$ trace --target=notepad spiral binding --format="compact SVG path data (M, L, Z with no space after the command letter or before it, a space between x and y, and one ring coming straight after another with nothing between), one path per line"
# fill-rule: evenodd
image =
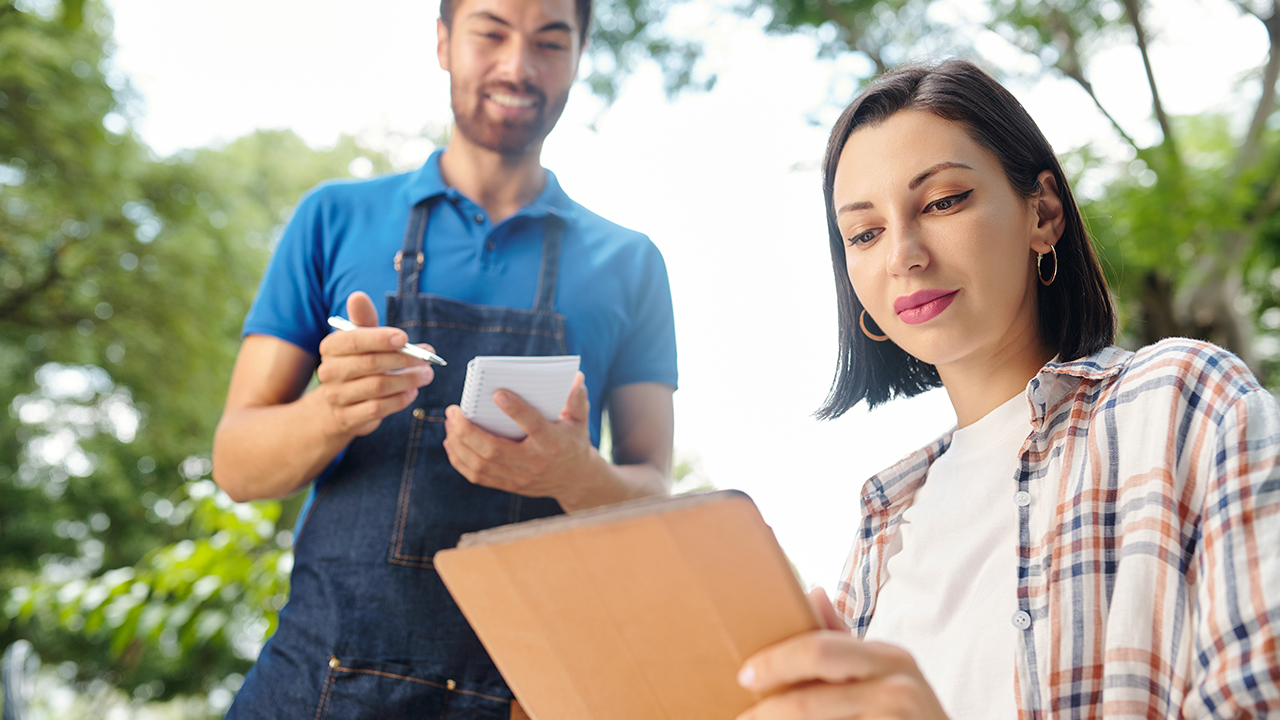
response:
M471 417L475 415L478 410L481 397L481 392L485 384L484 379L485 373L483 369L476 370L477 364L474 359L468 362L468 370L464 384L460 406L466 416Z

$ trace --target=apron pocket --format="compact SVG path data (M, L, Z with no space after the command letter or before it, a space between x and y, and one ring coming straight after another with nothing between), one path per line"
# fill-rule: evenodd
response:
M392 564L421 569L433 569L433 556L436 551L455 546L461 534L517 521L521 518L521 507L526 499L514 494L472 484L451 466L444 448L444 406L415 408L412 413L387 559Z
M508 720L511 716L511 699L499 696L497 690L486 687L470 688L460 683L398 663L334 657L330 659L328 673L316 708L315 719L352 720L372 719L383 720L460 720L473 718L477 720Z
M424 429L437 424L442 430L445 419L445 407L420 407L413 410L395 515L388 560L395 564L424 569L433 569L432 556L425 553L420 543L413 542L414 538L406 538L407 533L421 532L424 528L419 518L411 517L415 482L421 485L426 478L420 477L419 467L429 464L430 460L425 456L431 454L425 446ZM431 436L437 433L426 433Z

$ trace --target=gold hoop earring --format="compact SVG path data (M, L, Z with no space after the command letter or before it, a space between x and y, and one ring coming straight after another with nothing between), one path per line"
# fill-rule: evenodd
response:
M1041 269L1041 261L1044 256L1042 253L1037 253L1037 275L1042 285L1049 286L1055 281L1058 268L1058 260L1056 254L1056 247L1050 245L1050 252L1053 262L1053 269L1050 278L1046 280Z
M868 330L866 322L867 314L865 309L860 313L859 324L861 329L864 334L873 341L880 342L888 340L888 336L884 334L874 334Z

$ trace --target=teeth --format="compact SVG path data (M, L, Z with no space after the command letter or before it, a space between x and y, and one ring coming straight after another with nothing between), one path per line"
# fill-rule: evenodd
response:
M502 93L490 93L489 98L501 106L512 108L526 108L534 106L535 102L533 98Z

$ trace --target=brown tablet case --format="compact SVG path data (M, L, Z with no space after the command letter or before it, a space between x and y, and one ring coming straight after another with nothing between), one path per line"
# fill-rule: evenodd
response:
M733 490L631 503L497 528L464 536L458 547L436 553L434 566L532 720L731 720L759 698L738 686L735 677L744 660L761 648L820 626L781 548L749 497Z

